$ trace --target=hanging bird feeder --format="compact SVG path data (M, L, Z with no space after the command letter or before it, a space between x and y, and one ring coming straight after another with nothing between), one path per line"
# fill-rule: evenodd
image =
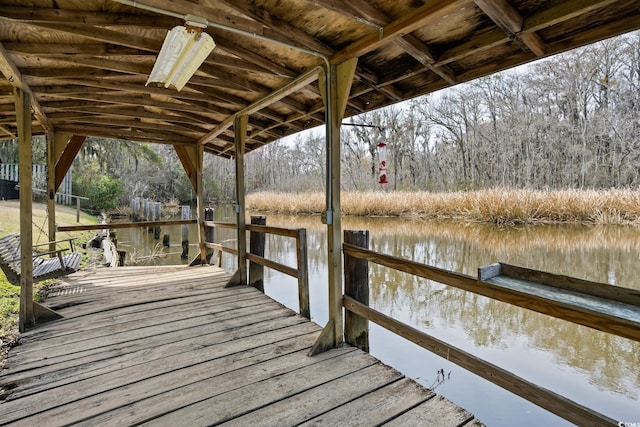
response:
M381 142L376 146L378 147L379 163L379 184L388 184L387 175L387 170L386 166L387 164L386 157L386 153L387 149L386 148L387 144L385 142Z

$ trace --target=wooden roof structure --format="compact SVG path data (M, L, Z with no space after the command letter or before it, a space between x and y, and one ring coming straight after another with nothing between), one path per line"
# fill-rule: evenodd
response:
M0 139L18 137L14 90L15 86L30 94L34 119L31 131L36 135L51 132L182 145L203 145L206 152L225 157L235 156L233 121L239 111L249 112L245 148L248 152L274 140L325 123L324 105L315 70L353 58L359 58L346 105L345 117L382 107L550 55L640 28L640 2L634 0L171 0L0 0L0 107ZM169 28L183 24L186 13L205 18L217 46L182 91L144 85ZM279 95L269 100L269 95L279 90Z

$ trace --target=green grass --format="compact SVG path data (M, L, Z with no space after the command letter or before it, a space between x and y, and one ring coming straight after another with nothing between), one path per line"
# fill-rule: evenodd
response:
M17 316L19 308L19 297L20 291L19 287L13 286L6 278L4 274L0 272L0 337L6 337L16 332L17 328Z

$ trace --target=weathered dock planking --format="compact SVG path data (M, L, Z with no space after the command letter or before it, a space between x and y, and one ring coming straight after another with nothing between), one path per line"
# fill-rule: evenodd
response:
M337 425L379 425L482 426L470 413L428 390L367 354L351 347L338 348L309 358L307 354L320 331L319 326L298 315L251 287L223 288L230 275L217 267L172 267L131 267L82 271L68 276L51 293L46 305L59 311L66 318L36 327L22 336L20 345L11 350L0 378L3 400L0 404L0 425L127 425L143 423L153 425Z

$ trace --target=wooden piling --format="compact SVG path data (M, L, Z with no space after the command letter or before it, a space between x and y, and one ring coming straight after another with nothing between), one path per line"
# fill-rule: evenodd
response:
M164 234L163 237L162 241L163 243L163 247L170 247L170 235L168 234Z
M254 287L264 293L264 268L262 265L249 261L249 285ZM250 253L263 257L265 252L265 244L266 238L265 233L252 231L250 233ZM258 225L266 225L266 216L257 215L251 217L251 224Z
M126 251L120 250L117 251L118 255L118 266L122 267L123 266L125 265L126 253Z
M210 243L214 243L215 232L214 227L205 227L205 242ZM214 208L206 208L204 211L204 217L205 221L214 221ZM206 262L209 263L211 258L213 254L213 250L207 247L206 252Z
M182 248L181 259L188 259L189 243L189 234L188 225L182 225L182 241L181 239ZM191 219L191 209L189 205L181 206L181 219L185 220L186 219Z
M369 285L368 262L365 260L357 259L345 254L344 261L345 295L346 295L367 306L369 305ZM345 314L345 327L344 336L346 342L367 352L369 351L368 328L368 320L347 310ZM344 242L363 248L368 249L369 245L369 231L358 231L344 230Z
M161 218L161 203L159 202L155 202L153 208L154 206L154 221L159 221ZM154 239L157 240L160 238L161 228L159 225L157 225L153 227L154 237Z

